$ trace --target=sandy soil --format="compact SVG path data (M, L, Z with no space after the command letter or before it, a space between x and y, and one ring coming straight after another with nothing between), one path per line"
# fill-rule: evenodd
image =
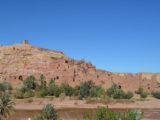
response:
M41 110L45 105L49 103L54 105L56 109L74 108L97 108L99 106L106 106L106 104L98 103L90 104L92 103L86 103L86 100L72 100L68 98L64 100L57 99L49 100L51 99L34 98L30 98L28 99L20 100L16 100L16 104L15 109L18 110ZM117 109L160 109L160 100L154 98L150 98L144 101L124 102L126 101L116 102L112 102L108 104L109 109L110 108Z

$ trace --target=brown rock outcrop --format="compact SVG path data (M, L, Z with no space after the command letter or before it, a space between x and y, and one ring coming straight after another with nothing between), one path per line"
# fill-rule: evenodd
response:
M151 91L160 89L160 73L139 73L135 74L125 73L114 73L102 70L97 69L93 66L91 62L85 62L84 59L77 61L67 57L64 53L45 49L32 46L28 44L15 44L17 45L7 46L0 46L0 81L6 81L10 82L14 84L22 83L23 80L28 76L34 75L37 79L39 78L42 73L45 77L48 82L52 77L58 84L65 83L69 84L73 86L74 86L78 84L83 81L92 80L97 84L98 84L102 85L105 89L109 88L113 83L117 83L121 85L121 87L125 90L129 90L134 91L140 87L141 87L148 91Z

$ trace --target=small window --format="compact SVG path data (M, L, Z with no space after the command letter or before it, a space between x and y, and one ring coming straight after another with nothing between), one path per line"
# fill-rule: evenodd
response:
M65 63L68 63L68 60L65 60Z
M99 79L99 75L97 75L97 79Z
M22 82L23 78L22 76L21 76L19 76L19 80L21 80Z

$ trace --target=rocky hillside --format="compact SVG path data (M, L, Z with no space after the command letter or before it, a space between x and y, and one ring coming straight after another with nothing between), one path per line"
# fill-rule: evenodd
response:
M83 59L79 61L74 60L67 57L64 53L51 50L49 50L32 46L28 44L14 44L16 45L8 46L0 46L0 81L8 81L14 84L21 83L28 76L34 75L37 79L39 78L42 73L45 77L48 82L52 77L58 84L65 83L69 84L73 86L74 86L78 84L83 81L92 80L97 84L101 85L106 89L112 85L113 83L117 83L125 90L129 90L133 91L139 88L139 87L143 87L146 90L151 91L155 90L160 89L160 73L139 73L135 74L125 73L114 73L102 70L97 69L93 66L91 62L85 62Z

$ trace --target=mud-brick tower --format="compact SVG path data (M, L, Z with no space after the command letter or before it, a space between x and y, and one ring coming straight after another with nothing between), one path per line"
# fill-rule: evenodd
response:
M28 40L23 40L23 44L29 44Z

